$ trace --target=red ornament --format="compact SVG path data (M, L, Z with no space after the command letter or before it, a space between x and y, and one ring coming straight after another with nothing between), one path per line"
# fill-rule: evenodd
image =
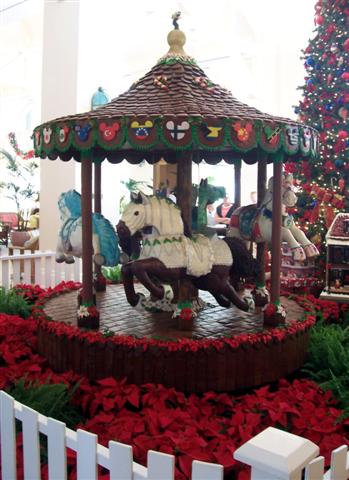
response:
M344 41L343 46L344 50L347 52L349 52L349 38L348 38Z
M342 79L346 81L348 81L349 79L349 72L344 72L341 76Z
M328 85L332 82L333 78L333 76L330 72L327 76L327 85Z
M321 15L316 15L315 18L315 24L319 25L323 25L324 21L324 17Z
M344 139L348 137L348 133L346 131L342 130L341 129L338 133L338 137L341 139Z
M342 178L341 177L338 181L338 184L341 191L343 191L345 186L345 180Z
M335 26L334 24L330 24L327 28L327 32L330 33L334 32L335 30Z

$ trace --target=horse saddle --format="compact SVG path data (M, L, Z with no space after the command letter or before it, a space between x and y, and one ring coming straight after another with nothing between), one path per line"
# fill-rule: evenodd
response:
M258 214L258 210L256 205L247 205L249 206L243 207L242 211L239 217L239 228L241 236L246 240L251 240L254 236L254 231L255 221Z

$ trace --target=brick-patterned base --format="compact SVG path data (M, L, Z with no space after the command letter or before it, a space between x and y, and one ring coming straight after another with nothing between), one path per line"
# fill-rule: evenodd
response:
M226 346L218 352L214 347L196 352L172 351L156 346L150 346L145 352L141 347L133 348L117 345L111 342L90 344L75 338L69 339L57 336L41 328L38 333L39 353L46 357L52 369L58 372L70 369L94 379L112 376L120 379L126 377L131 384L158 383L187 392L204 392L210 390L221 392L257 386L267 382L275 381L299 368L304 362L309 332L299 332L283 341L268 344L244 345L234 350ZM186 337L202 339L209 337L217 338L227 335L261 332L263 328L263 313L248 314L234 308L226 309L220 307L206 294L201 296L207 301L212 302L212 306L203 310L195 320L192 331L178 330L178 319L172 319L169 314L153 314L134 310L127 304L122 286L107 286L107 292L97 294L97 307L100 313L100 331L107 329L116 333L167 339ZM76 291L50 299L45 306L45 312L57 321L76 322ZM283 298L282 302L287 309L289 319L296 320L302 318L302 309L293 301Z

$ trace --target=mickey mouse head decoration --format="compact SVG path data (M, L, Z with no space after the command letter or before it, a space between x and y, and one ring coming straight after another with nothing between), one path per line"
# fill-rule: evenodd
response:
M74 129L77 134L79 140L81 141L85 141L88 139L89 133L92 127L88 124L86 125L83 126L83 127L79 125L75 125Z
M49 144L51 140L52 130L52 128L48 127L44 127L43 132L44 143L47 144Z
M64 143L66 140L69 132L69 128L68 126L64 126L59 128L58 137L60 143Z
M139 140L146 140L150 133L150 129L152 128L154 124L151 120L147 120L142 124L141 124L137 121L133 121L130 126L134 133L135 137Z
M120 125L118 121L113 123L114 124L108 125L104 122L99 125L99 130L101 134L103 140L108 142L113 140L120 129Z

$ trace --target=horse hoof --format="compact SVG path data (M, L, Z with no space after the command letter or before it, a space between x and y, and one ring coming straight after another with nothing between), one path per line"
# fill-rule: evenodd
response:
M105 261L105 257L101 254L95 254L94 257L94 263L99 266L100 266L104 265Z
M63 256L56 256L55 260L57 264L58 263L63 263L65 260L65 256L61 255Z
M164 291L163 299L169 302L171 302L174 297L173 291L171 286L167 284L162 284Z
M292 255L294 260L298 261L302 261L306 260L306 256L304 251L302 247L299 246L292 249Z
M310 244L303 247L306 255L308 258L312 258L317 256L320 254L317 248L314 244Z
M120 255L120 264L123 265L127 264L130 260L130 258L128 254L124 252L123 251Z
M67 264L71 264L75 263L75 261L74 257L70 256L71 257L66 257L65 259L65 263Z
M143 303L146 299L145 295L141 293L139 293L138 295L137 293L138 299L138 300L135 306L134 304L134 308L139 311L145 310L144 309Z
M255 302L252 296L250 295L246 295L242 297L244 298L243 299L248 306L248 308L247 312L252 313L255 311Z

